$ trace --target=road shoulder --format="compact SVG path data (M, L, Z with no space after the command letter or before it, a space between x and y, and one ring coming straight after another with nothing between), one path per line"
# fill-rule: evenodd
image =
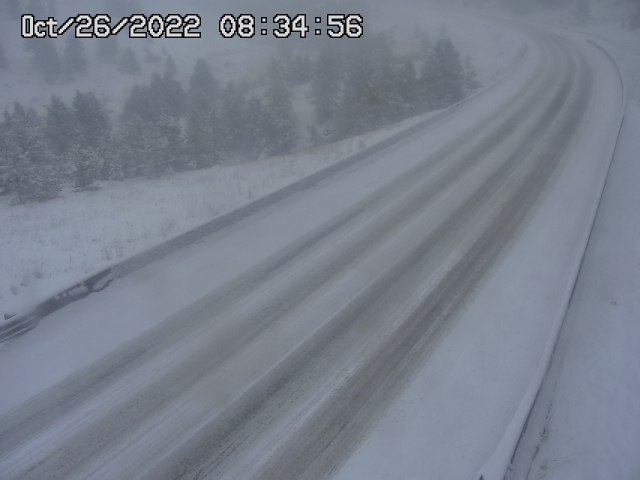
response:
M640 141L637 136L640 126L640 106L629 107L617 154L615 158L582 270L559 342L556 357L549 375L552 402L545 413L548 417L542 440L529 472L529 479L567 479L636 478L640 473L640 460L637 453L640 448L640 406L637 400L640 393L640 357L638 353L640 292L640 218L637 213L640 197L637 181L640 176Z

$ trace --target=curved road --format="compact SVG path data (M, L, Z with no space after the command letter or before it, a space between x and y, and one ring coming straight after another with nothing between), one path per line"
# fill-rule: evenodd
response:
M582 50L564 38L530 29L529 51L516 71L498 85L460 105L432 117L420 131L347 169L248 217L206 240L211 257L199 253L202 264L211 269L243 242L258 240L262 245L246 255L251 266L223 276L204 295L104 357L9 411L0 418L0 477L10 479L314 478L332 473L328 467L346 458L372 419L380 414L420 361L420 351L514 239L549 180L558 170L597 88ZM172 266L181 261L179 253L159 262L154 271L165 270L170 289Z

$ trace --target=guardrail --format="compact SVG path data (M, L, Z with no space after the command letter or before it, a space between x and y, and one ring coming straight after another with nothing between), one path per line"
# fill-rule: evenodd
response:
M538 402L551 366L571 300L574 294L578 279L583 266L588 246L591 239L595 223L618 144L624 123L627 100L627 92L623 74L618 64L609 52L594 41L587 39L589 43L601 51L612 62L616 69L621 82L622 96L621 114L618 125L618 129L615 141L612 146L609 162L606 173L600 186L596 203L591 215L590 226L582 246L582 254L575 269L574 282L567 291L566 300L561 317L555 325L542 354L542 359L536 372L517 409L492 455L482 467L475 478L479 480L513 480L525 478L514 471L514 461L519 448L528 429L531 425L534 408Z
M34 328L42 318L54 312L75 301L85 297L92 293L104 290L113 280L111 268L107 268L70 287L38 304L25 314L12 317L6 322L0 325L0 343L4 342L27 332Z
M513 67L503 77L453 105L432 114L423 120L385 139L330 166L219 217L121 261L105 269L98 272L34 306L29 311L15 316L0 324L0 344L30 331L46 316L77 300L84 298L92 293L104 290L111 282L198 241L232 224L249 215L274 204L288 196L311 187L331 176L355 165L376 153L419 133L424 129L438 122L460 106L487 91L493 89L513 74L526 56L527 48L525 43Z

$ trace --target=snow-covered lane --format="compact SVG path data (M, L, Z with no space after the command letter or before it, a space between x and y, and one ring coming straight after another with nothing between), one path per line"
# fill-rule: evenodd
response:
M380 420L356 452L338 474L337 478L411 479L426 478L469 478L502 479L519 435L539 379L538 375L546 368L547 348L553 341L566 307L582 256L610 159L622 107L622 94L618 73L610 60L582 36L577 35L570 38L588 62L593 78L592 95L579 130L573 139L560 168L545 188L545 194L505 255L467 302L463 310L447 323L440 341L432 345L428 352L429 358L408 387Z
M590 100L590 74L579 50L562 40L543 36L531 44L526 62L501 85L437 118L422 134L383 150L366 161L251 216L201 242L126 277L104 293L59 311L36 332L6 347L0 374L40 380L55 388L19 404L39 391L26 385L2 400L6 414L0 420L0 468L8 478L156 478L185 476L272 477L326 474L340 455L324 457L322 451L337 453L337 445L351 446L350 421L362 429L372 420L359 417L362 404L372 413L387 402L374 400L383 385L393 391L404 376L395 370L416 347L416 359L431 327L444 321L502 250L558 165L575 134ZM49 336L47 344L35 353L24 348ZM126 339L134 339L113 354L100 358Z

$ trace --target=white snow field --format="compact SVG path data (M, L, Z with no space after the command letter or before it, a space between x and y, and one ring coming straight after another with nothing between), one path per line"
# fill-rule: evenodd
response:
M426 118L422 128L399 142L374 151L360 162L258 210L202 240L115 281L109 288L50 315L33 331L0 348L0 382L11 385L0 397L0 473L7 479L72 478L368 478L502 478L566 312L610 162L623 102L619 74L610 59L583 36L513 24L527 42L526 54L515 70L499 83L467 101Z

